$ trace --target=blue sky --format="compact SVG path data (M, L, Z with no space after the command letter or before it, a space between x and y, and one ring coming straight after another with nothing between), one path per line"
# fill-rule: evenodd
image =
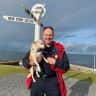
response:
M30 18L24 11L23 7L22 9L22 5L23 3L26 7L31 8L32 6L33 5L38 2L43 2L45 1L46 3L47 12L45 17L44 17L42 21L45 26L49 25L54 27L55 29L55 39L60 42L63 43L67 52L78 53L83 53L81 54L87 53L96 54L96 13L96 0L4 0L0 0L0 50L6 50L21 51L25 51L27 52L30 48L30 46L34 38L33 39L34 31L34 25L32 24L25 24L21 23L9 22L5 21L2 17L4 15L10 15L23 17Z

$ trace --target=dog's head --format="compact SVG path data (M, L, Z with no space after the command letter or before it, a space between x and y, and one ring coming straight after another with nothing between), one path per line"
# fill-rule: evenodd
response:
M37 40L39 41L34 41L32 44L32 49L37 50L37 51L41 49L44 49L45 48L44 44L42 40Z

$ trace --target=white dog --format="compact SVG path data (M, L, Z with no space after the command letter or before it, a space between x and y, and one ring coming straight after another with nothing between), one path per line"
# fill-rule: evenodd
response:
M41 70L39 64L39 63L42 59L42 58L47 62L48 62L44 57L42 54L42 48L43 50L45 46L44 45L43 41L41 40L37 40L39 41L34 41L32 44L32 46L30 52L29 60L30 64L33 63L33 60L35 65L32 66L30 70L32 75L33 82L37 82L36 81L34 77L34 72L36 72L37 77L40 77L39 72L41 72Z

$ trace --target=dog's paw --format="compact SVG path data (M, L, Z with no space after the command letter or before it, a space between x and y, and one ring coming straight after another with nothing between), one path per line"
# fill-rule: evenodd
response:
M41 72L41 69L38 65L37 70L39 72Z
M36 81L34 78L33 80L34 84Z
M48 63L48 60L43 56L44 61L47 63Z
M38 73L37 77L40 78L40 75Z

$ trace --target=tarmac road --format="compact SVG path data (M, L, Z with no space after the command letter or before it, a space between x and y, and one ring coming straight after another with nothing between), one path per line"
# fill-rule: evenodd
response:
M30 96L30 91L26 89L26 86L25 81L26 75L24 74L18 74L16 75L4 77L0 77L0 96ZM80 81L70 78L65 78L64 77L65 81L68 91L68 96L96 96L96 84L92 84L91 80L92 79L88 77L88 78L85 79L85 81ZM90 82L86 82L86 79L90 79Z
M26 89L25 80L26 75L24 74L17 74L13 76L1 77L0 78L0 96L31 96L29 94L29 90Z

